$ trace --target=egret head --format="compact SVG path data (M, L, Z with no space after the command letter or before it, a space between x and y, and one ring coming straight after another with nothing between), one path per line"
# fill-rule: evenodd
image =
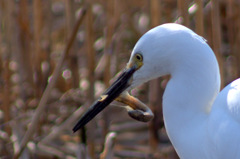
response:
M73 130L74 132L83 126L101 111L114 100L120 98L121 103L125 97L121 98L124 95L121 94L126 94L126 90L127 91L143 83L155 78L168 74L175 69L170 63L174 63L174 59L179 61L180 56L174 56L176 49L181 49L183 43L187 43L177 34L179 33L184 34L185 32L186 36L192 36L193 32L183 26L176 24L165 24L152 29L142 36L135 46L132 52L130 59L125 68L123 72L119 77L93 105L89 109L83 116ZM128 101L124 103L129 103Z
M170 23L161 25L150 30L142 36L136 44L133 50L129 61L127 66L132 66L137 65L138 69L134 73L132 82L130 88L135 87L152 79L166 75L171 75L171 76L183 71L179 69L184 69L184 71L191 71L192 66L197 64L202 65L200 61L205 61L207 64L206 60L210 59L208 52L209 50L211 50L207 44L205 39L195 33L191 30L184 26L178 24ZM208 61L209 64L213 61ZM204 51L207 49L208 51Z

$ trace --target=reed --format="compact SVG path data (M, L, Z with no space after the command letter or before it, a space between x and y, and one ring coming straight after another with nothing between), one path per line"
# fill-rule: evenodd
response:
M86 34L87 52L87 59L88 77L89 84L88 95L88 102L91 103L94 101L94 97L95 91L94 92L95 86L94 88L95 80L95 51L93 47L94 43L94 37L93 22L92 5L93 4L89 3L85 21L86 23ZM88 145L89 151L91 158L95 159L95 150L94 133L94 129L95 125L92 125L95 123L92 123L87 126L88 132Z
M221 76L221 81L223 81L221 84L221 88L223 88L224 87L224 76L223 61L221 53L222 45L221 47L222 41L220 17L220 13L219 8L220 10L219 1L217 0L212 0L211 3L211 10L212 28L212 37L213 49L215 53L219 63Z
M195 20L196 22L196 33L197 33L202 36L204 36L204 21L203 17L204 19L203 6L203 1L201 0L196 0L197 8Z
M159 82L160 84L161 80L162 79L155 79L149 83L149 92L148 94L149 106L152 110L155 116L156 116L159 111L157 110L161 109L162 105L161 106L162 101L160 99L159 101L158 95L161 94L162 90L158 88L160 88ZM150 9L151 17L151 27L154 27L160 25L162 20L161 13L161 4L159 0L151 0L150 3L151 11ZM157 132L158 132L159 128L156 124L156 120L157 121L159 117L157 115L150 123L150 124L149 128L150 134L149 138L150 148L152 151L153 152L157 150L157 148L159 141L159 136ZM161 116L160 118L162 118Z

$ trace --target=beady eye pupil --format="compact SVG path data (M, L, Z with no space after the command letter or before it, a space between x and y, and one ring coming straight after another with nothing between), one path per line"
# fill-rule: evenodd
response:
M136 59L140 61L141 59L142 61L142 59L141 55L137 54L136 57Z
M142 55L137 53L136 55L135 53L135 59L138 61L142 62L143 58Z

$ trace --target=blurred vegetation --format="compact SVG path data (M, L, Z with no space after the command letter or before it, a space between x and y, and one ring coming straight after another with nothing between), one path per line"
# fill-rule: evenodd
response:
M239 0L106 0L0 0L0 112L0 158L42 158L46 159L65 158L99 158L103 159L118 158L176 159L178 158L165 132L161 110L161 97L168 78L166 77L155 80L132 91L132 94L148 104L156 115L153 121L147 124L134 121L128 117L126 111L119 107L119 103L114 103L87 125L86 130L76 134L72 134L72 128L81 115L96 97L100 95L109 84L110 79L124 67L136 42L145 32L153 27L163 23L174 22L187 26L205 38L213 49L218 59L221 71L222 87L234 79L240 76L240 5Z

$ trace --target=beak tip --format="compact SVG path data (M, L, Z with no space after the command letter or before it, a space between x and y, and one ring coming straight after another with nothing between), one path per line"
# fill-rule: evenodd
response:
M76 132L79 130L84 127L85 124L84 123L81 119L73 128L72 130L74 134Z
M74 134L77 130L73 129L72 130Z
M74 127L72 130L74 134L77 130L78 131L79 128Z
M75 133L83 127L75 127L72 129L73 133Z

